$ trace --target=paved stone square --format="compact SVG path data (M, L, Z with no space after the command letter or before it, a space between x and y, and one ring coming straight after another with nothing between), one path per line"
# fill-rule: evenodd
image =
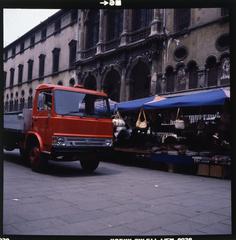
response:
M88 175L83 173L78 162L58 163L50 162L48 170L44 174L32 172L30 168L20 163L18 151L6 152L4 164L4 214L3 218L4 226L4 234L31 235L134 235L151 235L155 236L164 235L184 235L231 234L231 181L227 180L166 172L148 168L143 168L139 166L106 162L101 162L95 173Z

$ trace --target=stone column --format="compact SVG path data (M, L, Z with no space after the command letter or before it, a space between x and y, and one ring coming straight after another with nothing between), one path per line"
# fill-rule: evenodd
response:
M161 33L161 13L160 9L154 9L153 17L153 21L151 23L151 31L150 35L162 34Z
M121 34L120 46L126 45L127 44L128 28L128 16L129 10L127 9L122 10L124 11L123 14L123 30Z
M199 69L197 73L198 73L198 87L201 88L207 87L207 79L206 70L204 69Z
M84 48L84 39L85 35L84 20L84 10L79 10L78 15L78 33L77 50L77 60L81 60L82 58L82 51Z
M101 91L102 90L102 86L100 85L102 85L101 80L102 82L102 78L100 74L98 74L96 78L97 87L97 91Z
M120 101L125 101L126 99L126 78L125 80L126 73L126 69L123 65L122 68L121 78L120 91Z
M130 79L126 79L125 84L125 101L126 101L130 100L130 88L131 80Z
M151 72L151 80L150 93L151 95L155 95L156 94L156 90L158 78L158 66L157 68L158 62L157 57L153 57L152 61Z
M100 54L102 52L103 40L103 35L104 19L104 9L100 9L99 12L99 40L97 44L97 50L96 54Z

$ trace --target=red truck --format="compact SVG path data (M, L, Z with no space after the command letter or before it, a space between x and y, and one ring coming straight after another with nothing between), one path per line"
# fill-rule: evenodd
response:
M4 129L3 134L4 138L3 145L6 150L12 150L19 147L23 159L29 161L33 171L42 171L45 167L48 160L69 161L79 160L83 169L88 172L93 172L99 165L100 156L111 149L113 146L113 128L108 98L105 93L86 89L80 86L72 87L68 87L49 84L42 84L37 87L35 95L32 109L25 109L21 112L6 113L4 116Z

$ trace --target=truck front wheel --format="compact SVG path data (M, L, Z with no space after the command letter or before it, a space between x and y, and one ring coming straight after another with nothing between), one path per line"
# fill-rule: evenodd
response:
M91 159L91 157L84 157L84 158L80 160L80 163L83 170L87 173L91 173L97 168L99 164L99 159L98 161L95 157L95 159Z
M43 171L45 168L46 163L47 163L46 159L43 159L42 154L41 152L38 144L33 144L35 145L31 145L29 149L28 158L30 162L31 169L34 171L39 172Z

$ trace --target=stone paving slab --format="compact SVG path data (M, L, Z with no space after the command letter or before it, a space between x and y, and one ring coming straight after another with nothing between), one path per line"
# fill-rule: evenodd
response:
M82 172L79 162L65 163L50 163L46 172L41 174L32 172L30 168L20 163L18 152L6 153L4 164L4 200L3 205L4 211L3 224L5 234L42 235L149 235L176 235L180 234L195 235L218 234L231 234L231 182L227 180L172 173L147 168L143 168L133 165L126 165L102 162L94 174L89 175Z

